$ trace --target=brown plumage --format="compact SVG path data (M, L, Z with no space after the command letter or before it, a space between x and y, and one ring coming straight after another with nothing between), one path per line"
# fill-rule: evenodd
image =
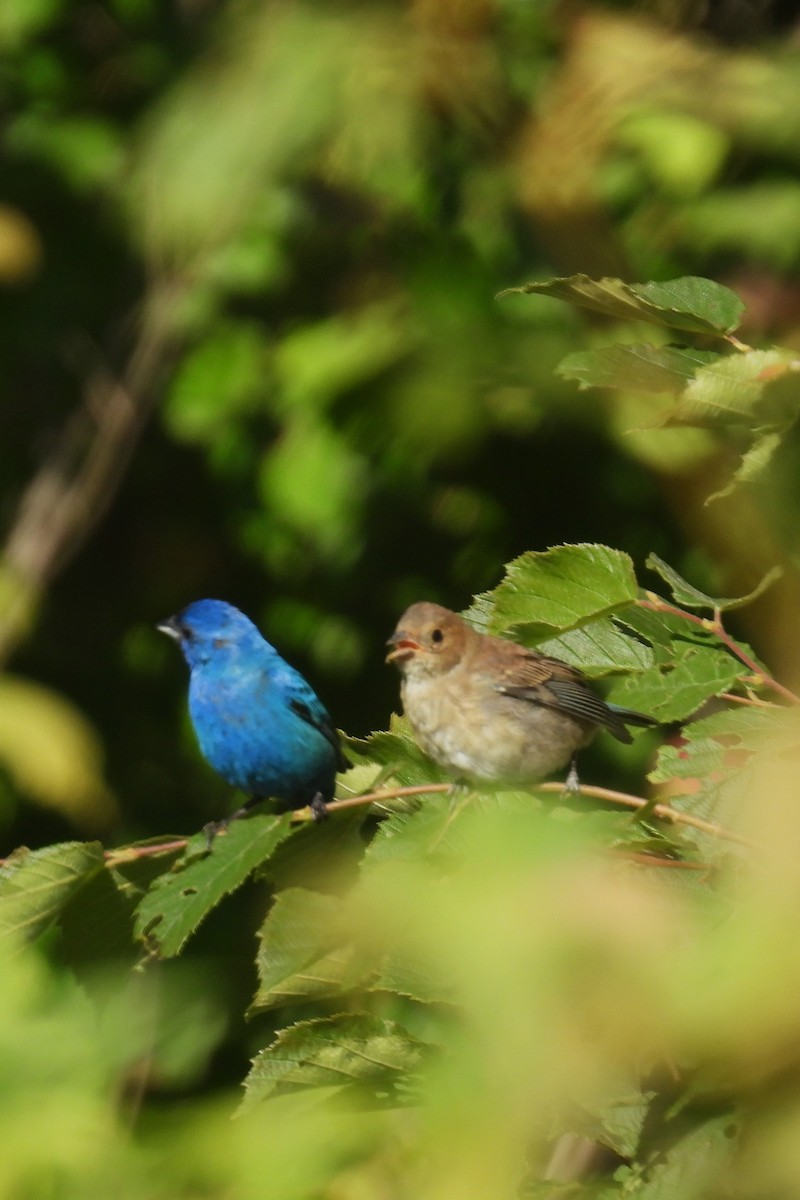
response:
M582 672L557 659L544 656L506 639L476 632L460 616L438 605L422 601L407 608L391 638L387 662L394 662L402 672L401 694L405 713L423 750L459 781L517 785L534 783L568 764L601 726L625 743L632 741L625 724L653 725L652 718L607 704L592 690ZM572 768L567 785L577 789L577 776Z

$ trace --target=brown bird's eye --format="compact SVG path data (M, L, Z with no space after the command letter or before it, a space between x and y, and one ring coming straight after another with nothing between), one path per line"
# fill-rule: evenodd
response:
M442 630L436 627L431 634L431 641L435 644L440 644L443 640L444 635Z

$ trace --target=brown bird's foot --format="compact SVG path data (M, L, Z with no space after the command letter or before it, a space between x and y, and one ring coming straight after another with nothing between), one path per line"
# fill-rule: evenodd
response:
M451 813L458 808L463 800L469 793L471 789L469 783L462 779L458 779L453 782L448 790L445 794L448 799Z
M564 793L570 796L576 796L580 794L580 782L577 767L577 759L573 756L567 776L564 785Z
M327 804L321 793L317 792L308 805L315 823L320 823L328 818L329 814Z

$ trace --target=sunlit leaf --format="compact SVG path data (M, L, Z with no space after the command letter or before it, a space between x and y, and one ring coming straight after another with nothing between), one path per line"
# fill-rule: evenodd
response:
M90 879L104 868L102 848L97 842L84 843L70 842L30 851L22 847L0 867L0 937L16 936L35 937L55 921L65 906Z
M761 351L752 350L720 359L699 367L694 377L687 385L670 416L671 421L705 424L763 423L762 402L768 384L780 375L794 369L796 358L790 351L777 350Z
M20 789L41 805L63 813L79 827L95 831L109 825L117 815L117 805L103 777L102 751L96 732L83 715L63 696L31 681L4 675L0 680L0 760L9 771Z
M302 1022L281 1031L275 1041L258 1055L246 1083L247 1094L246 1107L280 1091L294 1087L367 1086L379 1092L391 1091L401 1076L418 1068L425 1059L426 1047L408 1034L399 1024L363 1013L354 1013Z
M532 639L537 652L559 658L579 668L590 677L603 675L617 671L645 671L654 663L654 654L650 646L638 638L629 636L610 617L601 617L577 628L543 640ZM518 633L519 640L528 643L526 627L520 625Z
M590 618L614 611L632 602L638 593L632 561L625 553L601 545L578 544L560 546L541 552L529 551L507 565L505 577L493 592L477 596L465 616L481 631L502 634L521 624L543 631L571 629Z
M683 719L691 715L710 697L720 695L735 685L746 671L742 664L722 648L694 646L690 643L681 646L671 662L637 674L631 674L615 684L608 697L612 702L645 712L664 723Z

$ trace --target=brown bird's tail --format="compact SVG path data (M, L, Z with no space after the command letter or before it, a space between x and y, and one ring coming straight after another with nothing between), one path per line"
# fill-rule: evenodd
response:
M656 726L659 722L650 716L612 704L605 704L611 719L604 723L609 732L623 743L630 743L633 739L625 726L630 725L647 728Z

